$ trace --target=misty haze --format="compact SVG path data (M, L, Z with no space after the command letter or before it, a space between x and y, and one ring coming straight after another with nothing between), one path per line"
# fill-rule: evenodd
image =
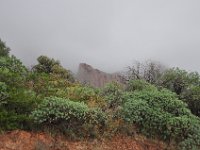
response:
M0 150L200 150L200 28L200 0L0 0Z
M42 2L38 0L23 0L13 1L1 0L0 11L0 38L7 43L12 50L11 53L19 57L28 67L36 63L36 58L41 55L45 55L60 60L64 67L71 69L75 73L79 63L86 63L107 72L114 72L123 70L127 66L132 64L134 60L143 61L148 59L159 61L170 67L179 67L191 71L200 71L200 61L199 57L200 53L200 1L196 0L170 0L166 1L162 0L134 0L136 1L128 0L123 1L117 0L63 0L56 1L50 0L43 0Z

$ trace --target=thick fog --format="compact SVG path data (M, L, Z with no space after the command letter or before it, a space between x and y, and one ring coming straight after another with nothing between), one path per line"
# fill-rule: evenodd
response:
M36 58L40 55L46 55L54 58L60 60L63 66L76 72L79 63L84 62L89 64L104 71L111 72L119 71L132 64L135 59L141 61L150 59L159 61L169 66L177 66L190 71L200 71L200 1L198 0L0 0L0 38L12 49L11 53L15 55L19 58L28 66L32 65L36 63Z

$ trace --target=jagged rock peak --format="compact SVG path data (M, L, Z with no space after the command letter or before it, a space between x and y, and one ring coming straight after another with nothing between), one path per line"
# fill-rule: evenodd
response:
M91 86L98 87L103 87L106 83L114 81L116 81L123 84L124 80L123 76L120 75L115 73L116 74L112 74L106 73L97 69L93 68L92 66L85 63L81 63L80 62L79 67L77 75L77 79L82 83L90 84Z

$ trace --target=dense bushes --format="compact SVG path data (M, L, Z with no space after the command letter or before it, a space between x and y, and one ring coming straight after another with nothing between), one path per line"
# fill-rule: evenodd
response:
M88 106L83 103L71 101L72 100L55 97L47 97L41 102L36 110L32 112L32 116L35 122L39 124L50 126L64 133L70 130L74 132L80 134L78 133L83 132L83 126L89 125L92 126L90 129L96 127L94 126L102 127L105 123L106 119L106 115L101 111L97 109L92 109L88 108ZM88 128L88 131L84 132L90 132Z
M189 108L192 112L194 114L198 116L200 115L200 109L199 105L200 97L200 75L196 72L188 72L184 70L182 70L178 68L174 68L166 70L157 82L157 85L161 86L170 90L176 93L179 97L182 100L188 104Z
M132 92L137 91L135 90L139 91L144 89L149 90L155 90L156 88L156 87L147 82L143 80L130 80L127 84L126 89L127 91Z
M6 46L6 45L0 38L0 57L3 56L4 56L4 57L9 55L10 48Z
M185 90L186 90L188 86L192 85L195 86L199 86L200 84L200 77L198 73L196 72L192 72L190 73L184 70L177 68L173 68L165 71L158 81L158 84L164 87L169 89L179 95Z
M55 60L52 58L50 58L46 56L40 56L37 58L38 64L33 67L33 71L39 73L44 73L49 74L53 73L53 74L65 79L69 80L73 82L74 80L74 79L70 71L65 69L65 68L62 67L59 61Z
M110 82L112 83L109 83L103 88L101 93L104 97L107 103L108 108L111 109L117 109L117 107L121 106L121 105L123 102L123 89L122 85L118 84L120 83L114 82Z
M87 107L94 108L101 108L101 109L105 108L106 104L106 102L102 96L100 94L100 89L96 89L88 86L83 86L79 84L77 84L77 85L69 87L66 90L66 97L71 99L71 100L79 102L83 102L89 106Z
M200 138L196 132L200 132L199 128L200 126L200 122L198 118L192 115L189 109L187 109L187 105L182 101L177 98L176 94L164 89L160 91L156 89L152 90L145 89L143 90L129 93L129 96L126 96L127 98L126 102L124 103L121 112L121 116L125 121L136 125L139 132L151 137L158 137L164 140L173 141L180 143L179 148L182 149L183 145L188 148L190 147L195 148L193 147L199 146ZM192 145L188 143L184 143L185 139L187 141L194 139Z
M5 83L4 82L0 82L0 106L6 103L6 99L8 98L7 87Z
M1 126L0 130L4 130L23 129L30 129L31 127L31 120L29 116L29 115L35 106L35 105L37 101L34 92L23 89L22 88L18 89L12 88L12 90L11 88L7 94L7 97L5 98L3 102L0 106L0 126Z
M34 92L30 90L25 87L26 77L28 75L28 71L21 61L14 56L9 56L9 48L8 50L5 46L5 44L3 49L8 51L2 51L2 49L0 49L1 53L5 53L0 56L0 130L24 129L30 129L30 124L31 126L29 115L33 108L34 108L36 101L36 96Z
M192 112L194 114L198 116L200 116L200 86L191 86L193 85L190 86L180 95L182 100L188 104L188 106Z
M26 73L27 75L27 70L20 60L13 56L5 57L0 57L0 82L3 82L7 84L7 85L14 86L23 86L23 82L25 79Z
M177 69L169 69L164 72L155 68L155 65L150 64L142 79L147 80L131 80L124 86L114 82L108 84L102 89L96 89L92 87L82 85L74 81L72 74L60 65L59 61L43 56L38 57L38 64L33 67L30 71L23 65L21 61L14 56L9 55L10 49L5 46L0 40L0 130L27 129L32 130L36 127L40 130L45 128L60 132L71 137L93 137L101 135L109 135L117 133L128 133L129 135L138 132L149 137L163 139L171 144L176 143L176 148L183 149L200 149L200 121L198 116L200 116L200 77L198 73L189 73L183 70ZM139 77L139 72L133 68L134 79Z

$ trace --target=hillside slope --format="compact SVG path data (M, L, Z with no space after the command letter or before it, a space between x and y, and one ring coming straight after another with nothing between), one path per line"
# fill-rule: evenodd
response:
M93 140L73 141L67 140L59 136L53 138L53 137L48 134L44 133L36 133L17 130L16 131L8 132L1 135L0 136L0 150L160 150L164 149L164 145L161 143L157 142L153 142L149 140L147 140L141 137L134 138L134 139L129 137L123 136L116 136L109 140L110 139Z

